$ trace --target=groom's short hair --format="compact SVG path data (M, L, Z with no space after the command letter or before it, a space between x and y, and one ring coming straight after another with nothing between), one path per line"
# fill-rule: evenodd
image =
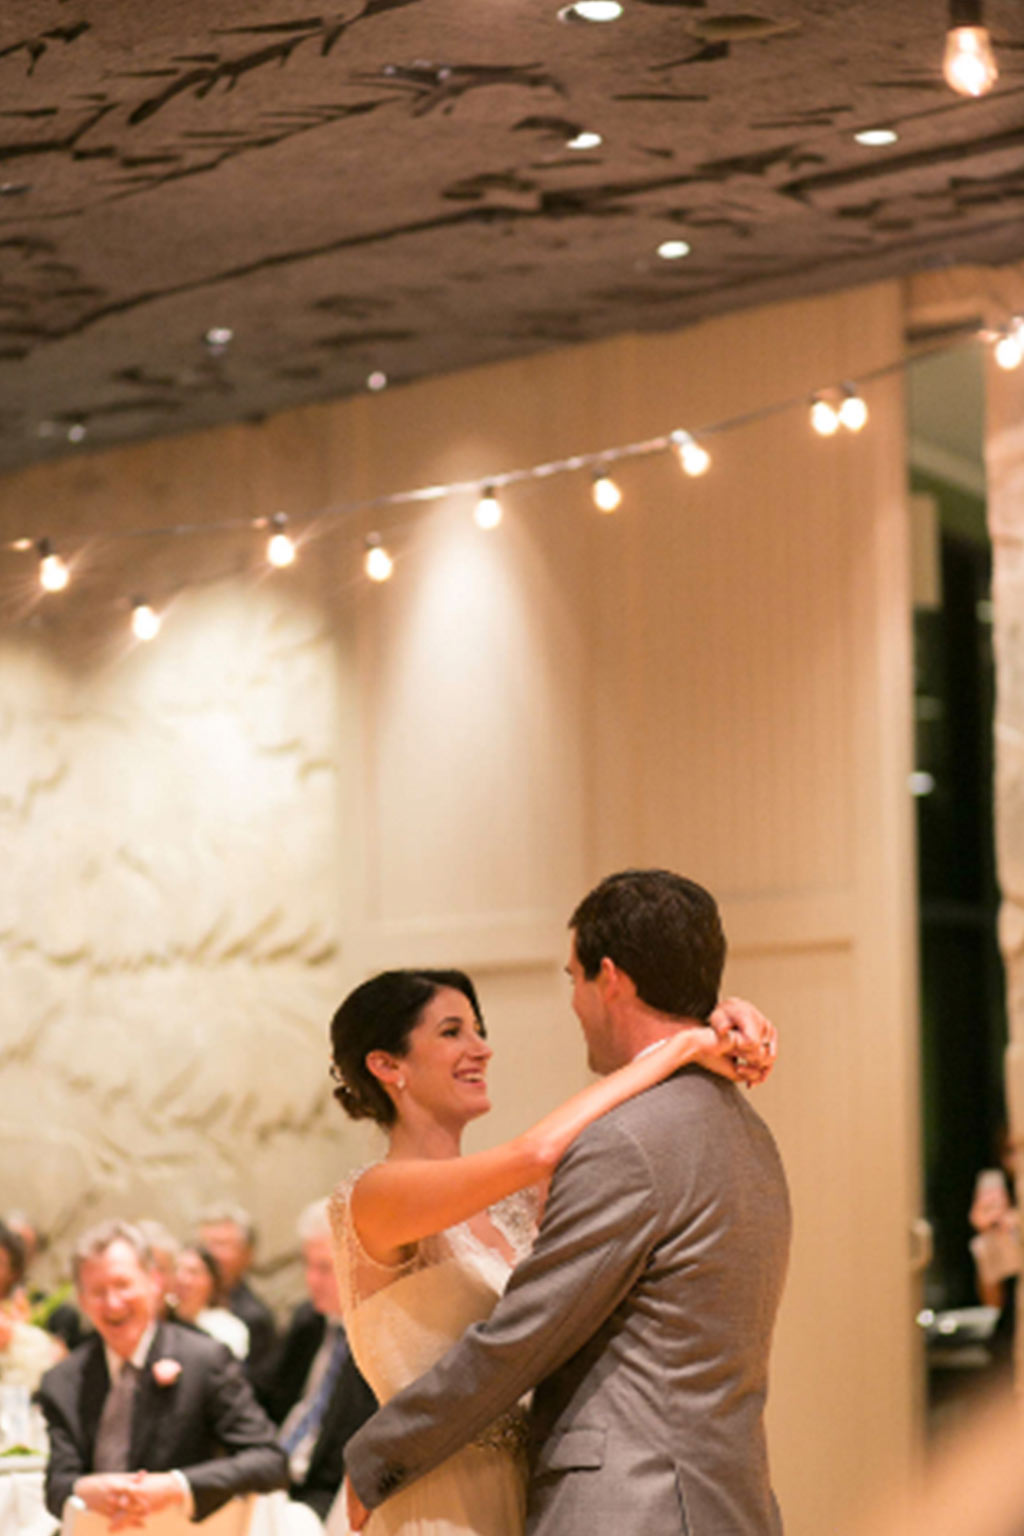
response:
M579 903L568 923L574 933L576 954L586 979L594 979L605 956L630 977L642 1002L662 1013L706 1020L716 1006L726 954L726 942L716 902L707 890L687 878L663 869L630 869L606 877Z

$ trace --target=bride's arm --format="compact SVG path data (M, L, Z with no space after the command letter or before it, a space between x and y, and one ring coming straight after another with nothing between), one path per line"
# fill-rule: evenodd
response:
M739 1043L733 1034L696 1023L683 1027L629 1063L578 1092L522 1134L492 1149L462 1157L442 1159L397 1159L376 1164L359 1179L351 1193L351 1215L362 1246L372 1259L392 1263L404 1247L463 1221L510 1194L546 1179L576 1136L592 1122L627 1099L656 1084L687 1063L698 1061L737 1076L735 1069L722 1066L729 1052L736 1052Z

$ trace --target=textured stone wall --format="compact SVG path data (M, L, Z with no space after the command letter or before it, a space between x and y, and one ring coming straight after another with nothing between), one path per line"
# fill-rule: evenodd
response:
M0 823L2 827L0 1113L3 1201L35 1213L59 1245L91 1219L114 1214L151 1215L184 1234L202 1203L225 1195L249 1205L263 1222L262 1257L272 1270L294 1246L293 1217L301 1204L326 1189L346 1164L345 1134L326 1079L326 1023L339 991L338 885L339 821L337 745L341 727L337 648L315 608L274 587L226 579L179 595L156 646L115 644L86 665L45 636L0 640Z

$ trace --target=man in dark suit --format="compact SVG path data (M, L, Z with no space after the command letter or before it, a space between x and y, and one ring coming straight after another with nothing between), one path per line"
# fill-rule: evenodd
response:
M344 1476L344 1447L350 1436L375 1410L377 1401L355 1365L341 1327L338 1288L333 1261L326 1198L307 1206L298 1223L308 1298L296 1308L282 1346L276 1373L266 1400L270 1413L280 1426L280 1439L289 1456L291 1498L309 1505L323 1520Z
M76 1248L73 1265L80 1307L97 1332L43 1378L39 1394L51 1442L45 1489L48 1509L58 1518L68 1497L78 1497L84 1506L124 1526L173 1505L200 1521L234 1496L285 1487L288 1469L271 1424L256 1402L239 1364L224 1346L198 1331L158 1319L158 1284L143 1235L125 1222L107 1222L85 1234Z
M244 1368L258 1396L264 1400L274 1371L278 1344L275 1319L270 1308L249 1286L245 1277L252 1263L256 1240L255 1226L248 1212L235 1205L219 1205L206 1209L199 1218L196 1230L197 1241L212 1254L218 1266L230 1310L244 1321L249 1331L249 1349Z

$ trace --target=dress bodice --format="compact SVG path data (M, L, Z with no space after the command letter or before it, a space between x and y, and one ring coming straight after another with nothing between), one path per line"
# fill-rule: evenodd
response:
M399 1265L381 1265L362 1249L351 1218L351 1193L364 1169L341 1184L331 1199L330 1213L345 1328L357 1365L381 1403L428 1369L474 1323L487 1317L504 1289L513 1266L529 1250L535 1232L536 1201L532 1190L508 1197L479 1218L419 1241Z

